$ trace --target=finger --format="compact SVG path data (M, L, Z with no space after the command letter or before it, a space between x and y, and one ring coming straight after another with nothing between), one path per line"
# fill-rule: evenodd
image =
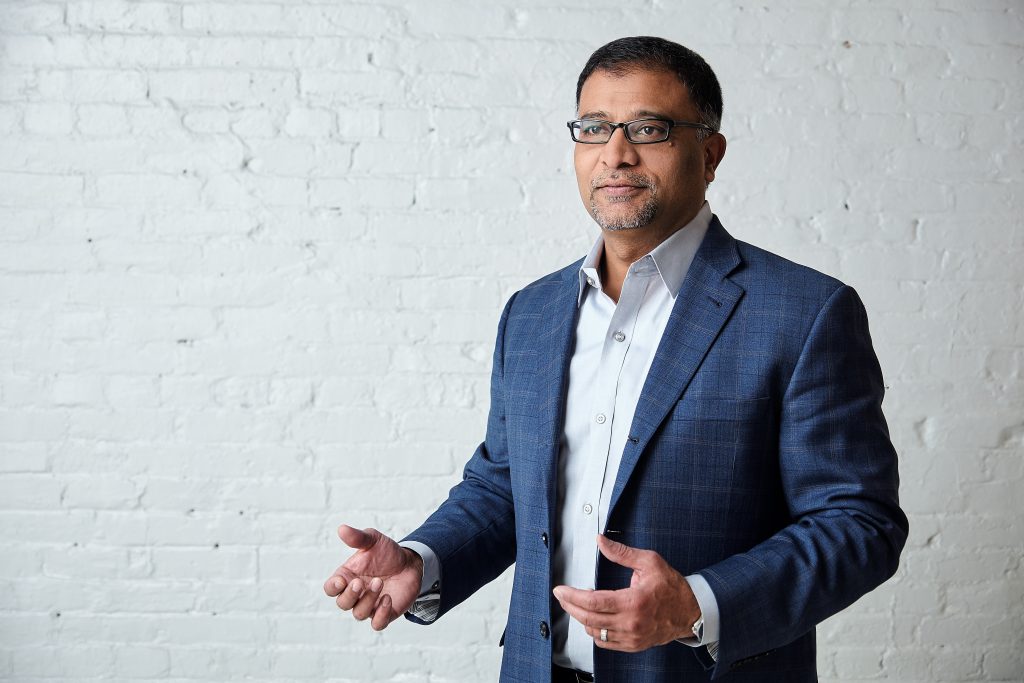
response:
M599 550L606 558L616 564L633 569L643 569L649 562L650 551L634 548L609 539L603 535L597 535L597 541Z
M385 594L381 598L373 614L371 622L371 628L376 631L383 631L390 623L396 619L398 615L392 610L391 595Z
M587 629L587 632L593 640L595 646L604 649L623 652L638 652L646 648L634 639L628 638L620 638L619 636L622 632L617 632L612 629L608 629L607 636L607 640L602 640L600 636L601 629Z
M622 611L622 603L626 589L618 591L604 590L582 590L567 586L557 586L552 590L555 596L563 606L567 603L588 611L613 614Z
M367 619L372 615L380 596L380 592L383 581L379 578L373 578L370 582L367 590L364 591L355 605L352 610L353 617L360 621Z
M328 578L324 585L325 591L329 595L333 597L341 593L358 575L349 569L343 564L337 568L332 576Z
M324 590L327 595L334 598L344 591L349 582L342 576L338 575L333 575L324 582Z
M588 629L594 629L609 628L613 626L615 621L615 616L609 614L593 612L582 608L577 605L570 603L562 603L563 608L567 614Z
M373 546L381 535L380 532L374 529L359 530L347 525L343 524L338 528L338 536L345 544L352 548L359 550L364 550Z
M613 642L613 629L607 629L607 641L601 641L601 633L602 629L607 627L587 627L585 630L588 635L596 641L606 644Z
M362 579L358 577L352 581L348 585L336 598L336 602L339 608L346 611L352 609L356 604L366 588L365 583Z
M599 648L616 651L623 651L628 652L632 650L622 643L611 640L611 636L609 636L609 640L605 642L601 641L599 637L594 637L594 645Z

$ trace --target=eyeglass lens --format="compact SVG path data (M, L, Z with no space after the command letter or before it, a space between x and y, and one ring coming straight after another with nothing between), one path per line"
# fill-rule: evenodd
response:
M631 142L643 144L644 143L661 142L668 138L672 126L669 122L653 119L633 121L623 127L627 138ZM579 142L594 143L603 143L608 141L617 126L605 121L590 119L583 119L573 126L576 138Z

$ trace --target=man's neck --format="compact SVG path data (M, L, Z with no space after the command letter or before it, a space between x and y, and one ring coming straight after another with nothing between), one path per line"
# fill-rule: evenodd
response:
M617 303L626 276L631 265L652 251L659 245L678 231L689 224L696 216L703 205L703 201L685 219L675 222L669 227L659 230L644 228L625 230L602 230L604 241L603 251L598 267L604 292Z

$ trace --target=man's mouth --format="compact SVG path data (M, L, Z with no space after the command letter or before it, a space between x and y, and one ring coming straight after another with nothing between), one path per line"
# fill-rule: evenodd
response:
M601 190L605 196L614 199L623 199L632 196L649 187L649 185L642 177L617 177L614 176L596 179L593 184L594 192Z
M610 197L628 197L631 195L644 188L640 185L621 184L615 183L616 184L599 185L597 189L604 189L604 194Z

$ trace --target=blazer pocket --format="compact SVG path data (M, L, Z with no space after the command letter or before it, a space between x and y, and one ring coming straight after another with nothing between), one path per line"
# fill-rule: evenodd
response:
M672 419L684 421L711 422L754 422L762 420L770 414L771 402L771 397L762 397L750 399L696 396L683 397L675 406L672 413Z

